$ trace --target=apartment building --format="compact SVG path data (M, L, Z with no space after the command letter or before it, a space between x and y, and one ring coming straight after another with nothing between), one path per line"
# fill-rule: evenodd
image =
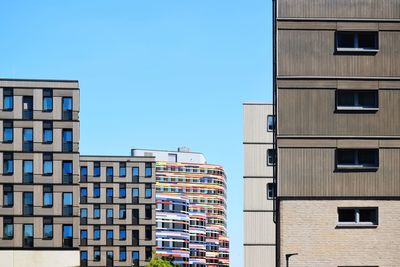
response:
M0 199L0 261L2 266L29 266L33 264L37 266L79 266L79 184L79 86L77 81L5 79L0 79Z
M154 156L156 159L156 176L157 182L156 186L157 198L164 195L173 196L182 196L188 198L189 202L189 218L190 220L189 231L190 240L189 245L189 266L198 267L214 267L229 266L229 240L227 236L226 217L226 176L223 167L218 165L207 164L204 155L200 153L192 152L186 148L181 148L175 151L132 149L132 156ZM173 250L185 250L187 245L183 242L169 242L167 248ZM157 238L157 255L166 250L161 239ZM180 227L168 230L181 231ZM178 257L176 262L183 261L187 261ZM157 220L159 220L159 213L157 213Z
M244 267L274 267L276 250L274 212L275 185L273 177L273 166L275 163L275 154L273 148L273 135L275 124L273 114L273 105L262 103L246 103L243 105L244 113L244 138L243 142L244 148L244 240Z
M382 267L399 266L400 228L398 217L400 213L400 107L400 0L276 0L275 5L275 83L274 100L276 104L277 127L276 138L277 145L278 235L278 266L284 266L289 259L291 266L302 267L317 266L377 266Z
M155 166L154 157L149 156L139 157L104 156L81 156L80 167L80 259L81 267L90 266L128 266L143 267L148 263L156 244L155 229L156 225L155 208L156 203L155 192Z

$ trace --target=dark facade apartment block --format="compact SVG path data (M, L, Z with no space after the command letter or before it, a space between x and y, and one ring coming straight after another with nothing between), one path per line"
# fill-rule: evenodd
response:
M128 266L143 267L151 256L156 244L155 230L156 224L155 207L156 203L155 194L155 157L128 157L106 156L81 156L80 173L80 241L81 266Z

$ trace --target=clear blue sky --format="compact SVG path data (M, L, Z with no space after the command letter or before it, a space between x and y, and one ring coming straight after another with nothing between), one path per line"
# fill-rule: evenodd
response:
M229 176L228 189L228 223L231 242L231 267L241 267L243 258L242 178L243 172L242 139L242 103L246 101L271 101L272 71L272 56L271 1L261 0L149 0L103 1L97 0L39 1L2 1L0 21L0 76L8 78L33 78L76 79L80 81L81 95L81 141L80 146L82 154L101 154L128 155L131 148L173 149L183 145L204 153L209 162L224 165Z

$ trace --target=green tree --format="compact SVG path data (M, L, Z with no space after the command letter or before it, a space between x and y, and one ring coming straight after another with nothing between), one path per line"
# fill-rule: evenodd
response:
M163 257L162 258L158 257L153 253L153 255L151 259L150 260L149 264L146 265L146 267L179 267L179 265L175 264L172 263L172 259L170 259Z

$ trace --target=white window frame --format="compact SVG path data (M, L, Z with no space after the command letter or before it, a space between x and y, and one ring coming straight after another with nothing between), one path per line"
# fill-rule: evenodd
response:
M379 223L379 212L378 207L338 207L337 211L338 213L338 217L337 226L342 227L361 227L366 226L364 227L369 227L374 226L372 227L377 227ZM376 212L376 221L374 222L360 222L360 210L364 210L366 209L374 209ZM353 210L355 213L355 221L353 222L339 222L339 211L342 210Z

